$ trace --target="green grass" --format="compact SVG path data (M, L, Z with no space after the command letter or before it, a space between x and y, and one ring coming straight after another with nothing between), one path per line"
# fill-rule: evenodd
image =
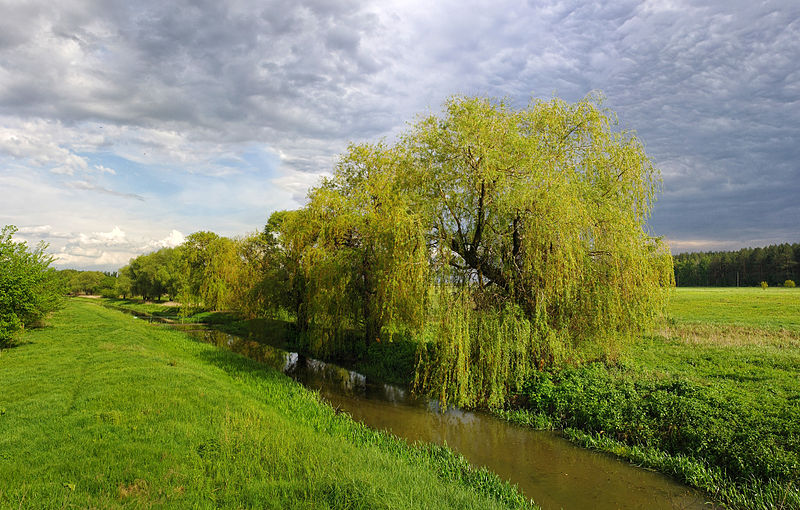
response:
M77 507L124 508L172 507L177 508L442 508L479 508L524 507L528 505L519 493L487 471L471 469L464 459L438 446L410 446L383 433L372 431L321 403L318 396L273 370L235 354L192 341L179 332L156 328L86 300L70 300L65 309L57 313L46 328L27 331L13 348L0 351L0 508L54 508Z
M606 451L673 476L707 492L711 498L735 508L800 508L800 299L800 289L769 288L677 288L671 300L668 321L659 331L630 347L616 362L591 364L544 373L528 381L516 397L517 407L498 413L511 420L536 427L562 429L568 437L585 446ZM380 345L350 364L382 379L405 383L413 369L413 345Z
M518 397L523 407L504 414L513 421L565 430L567 436L584 446L607 451L671 475L705 491L714 499L735 508L800 508L800 328L799 293L793 289L772 289L765 291L758 289L677 289L671 307L672 319L664 329L632 346L617 363L595 363L540 374L528 381Z
M800 331L800 288L769 288L765 290L758 288L677 288L671 300L669 314L678 323L696 323L743 326Z

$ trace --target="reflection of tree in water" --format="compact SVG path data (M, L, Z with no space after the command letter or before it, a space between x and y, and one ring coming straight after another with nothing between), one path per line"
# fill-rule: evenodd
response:
M402 403L407 401L407 392L401 388L392 385L386 384L381 385L382 394L382 398L387 401L395 403Z
M285 352L285 361L283 369L284 372L290 372L296 369L298 363L299 357L298 353L294 352Z
M189 331L188 334L195 338L214 345L218 347L225 348L249 358L265 364L278 370L284 371L297 361L297 353L287 353L287 352L253 340L248 340L226 333L214 330L204 330L200 331Z
M303 368L306 373L306 378L315 379L331 384L348 392L357 392L362 395L366 390L366 377L359 373L331 364L311 358L306 358L306 362Z

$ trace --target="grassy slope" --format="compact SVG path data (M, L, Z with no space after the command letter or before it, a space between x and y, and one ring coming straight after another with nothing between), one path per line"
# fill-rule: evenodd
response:
M149 507L380 508L441 507L488 508L523 505L521 496L486 471L474 471L448 450L433 446L417 448L366 428L320 404L317 396L280 374L237 355L190 341L180 333L153 327L93 303L71 300L47 328L25 332L18 346L0 353L0 507L26 508L85 507Z

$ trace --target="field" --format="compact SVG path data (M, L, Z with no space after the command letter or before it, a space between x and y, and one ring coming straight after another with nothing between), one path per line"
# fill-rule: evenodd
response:
M771 288L764 290L760 288L677 288L670 304L670 315L677 324L711 324L725 326L742 326L774 330L784 330L800 332L800 288Z
M0 351L0 508L143 508L169 506L179 508L433 508L440 507L485 508L526 507L520 494L484 470L475 470L447 449L433 446L415 447L360 425L320 402L319 397L281 374L232 353L192 341L180 333L154 327L87 300L70 300L65 309L55 314L47 327L25 332L14 347Z
M161 316L178 314L176 307L117 300L71 301L67 310L56 315L48 328L26 332L19 346L0 353L0 427L0 505L146 506L151 505L228 506L262 505L264 494L278 506L369 507L441 506L440 500L464 507L477 506L483 494L502 494L485 504L520 504L519 496L490 475L473 471L447 450L409 447L357 425L319 404L315 396L281 376L237 356L187 341L181 334L154 328L97 305L101 303ZM498 412L507 419L540 428L554 428L586 447L607 451L675 477L707 492L710 499L734 508L800 508L800 289L678 289L674 291L668 319L658 331L634 344L617 359L540 373L519 390L515 407ZM352 363L399 382L408 379L414 345L377 344ZM291 340L286 323L265 320L248 325L231 314L207 313L193 317L233 331L269 331Z
M707 492L712 498L737 508L800 508L800 316L800 291L793 289L678 289L672 299L669 322L662 330L632 346L622 358L612 363L599 363L542 374L525 388L522 408L506 413L507 418L536 426L564 429L568 436L586 446L613 452L640 464L663 471Z

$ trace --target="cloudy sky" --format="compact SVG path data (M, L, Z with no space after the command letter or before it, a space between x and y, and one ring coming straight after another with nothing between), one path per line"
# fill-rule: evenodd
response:
M203 229L234 236L259 229L273 210L299 207L307 189L329 170L348 142L390 139L418 114L437 110L453 93L509 97L522 107L532 98L579 100L592 90L601 90L624 128L635 130L663 175L664 186L650 223L653 231L670 239L674 252L702 249L732 249L800 239L800 1L533 1L529 2L264 0L258 1L0 1L0 224L18 225L20 240L48 242L61 267L116 269L137 253L180 243L184 235Z

